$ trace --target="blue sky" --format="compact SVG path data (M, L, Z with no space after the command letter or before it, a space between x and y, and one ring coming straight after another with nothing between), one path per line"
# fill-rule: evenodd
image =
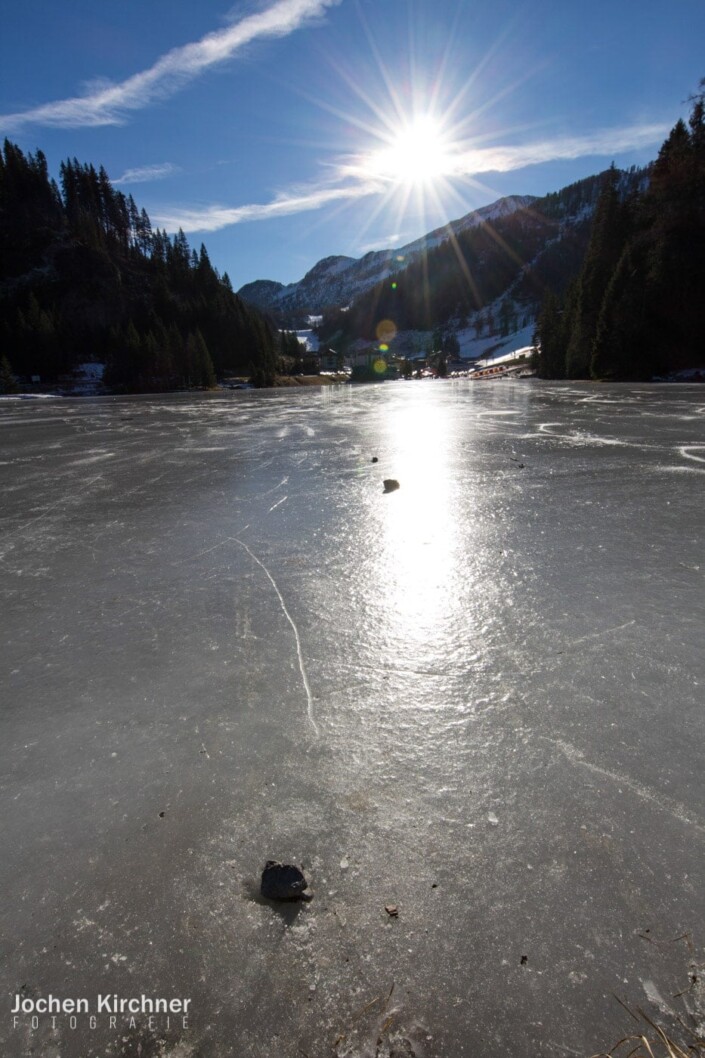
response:
M700 0L531 0L265 0L231 7L217 0L9 0L3 7L0 40L0 131L27 151L44 150L54 176L66 156L105 166L113 182L148 210L153 222L173 232L181 225L196 248L204 241L215 266L229 273L235 287L258 278L294 282L322 257L398 245L505 194L543 194L610 165L642 165L654 157L669 128L689 110L687 99L705 73L705 4Z

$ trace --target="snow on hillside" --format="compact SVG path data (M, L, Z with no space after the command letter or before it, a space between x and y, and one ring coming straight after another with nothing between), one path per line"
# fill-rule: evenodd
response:
M455 332L459 345L459 356L461 360L475 361L480 359L495 361L531 346L535 325L533 319L525 326L503 337L498 334L476 338L474 328L467 328ZM424 359L432 348L433 340L433 331L399 331L391 343L391 355L412 360ZM370 343L361 339L351 344L348 350L348 355L369 353Z
M535 328L535 322L531 321L527 326L504 337L493 335L476 338L474 329L470 328L457 332L457 336L460 347L460 358L465 359L494 359L503 357L518 350L531 345Z
M303 347L305 351L316 353L319 349L319 341L315 332L312 329L296 330L296 336L299 342Z
M440 227L397 251L400 256L406 258L405 263L412 259L425 250L433 249L449 238L451 233L456 236L460 233L484 223L508 216L521 209L527 209L535 200L535 196L507 196L485 207L482 207L451 223L447 226Z
M238 293L245 299L265 310L295 314L303 309L314 311L349 303L367 290L410 264L423 253L437 246L450 237L468 229L528 207L535 199L531 196L507 196L488 206L483 207L400 248L369 252L360 259L338 256L327 257L317 262L299 282L284 286L268 280L258 280L241 288Z

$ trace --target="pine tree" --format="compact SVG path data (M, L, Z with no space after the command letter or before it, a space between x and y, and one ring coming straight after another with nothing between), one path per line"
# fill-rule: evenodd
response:
M599 316L591 367L594 377L620 379L646 378L702 363L702 336L705 330L705 109L702 89L694 98L689 122L678 121L665 141L652 168L649 186L634 212L634 227L605 295Z
M251 347L250 374L252 384L259 388L272 386L275 380L276 370L276 358L273 337L268 327L260 317L252 317L251 324Z
M628 234L628 218L627 209L621 201L618 188L618 173L613 165L605 176L603 188L597 205L590 242L584 264L578 280L575 308L569 324L570 333L566 354L566 377L574 379L588 378L599 316L606 290L622 254Z
M168 329L166 346L168 358L174 372L174 385L179 388L188 386L188 360L184 338L174 322L171 323Z
M107 383L131 390L214 384L214 375L226 366L245 372L249 364L260 365L263 381L273 378L273 338L270 326L234 294L229 279L218 275L204 247L193 253L182 230L171 241L164 231L153 231L147 212L111 185L107 171L69 159L61 163L61 192L50 178L43 153L25 156L17 146L6 140L0 155L0 282L3 286L3 309L0 331L1 347L13 350L14 367L21 373L53 378L87 355L105 357ZM193 335L190 358L186 347L189 334ZM22 282L2 283L17 276Z
M598 321L590 366L591 376L597 379L617 381L621 380L648 379L653 375L655 367L653 360L649 330L645 326L648 310L645 303L646 289L644 282L643 262L638 259L638 253L635 247L627 245L611 279L604 297Z
M507 337L510 332L510 325L513 313L513 308L509 298L504 298L500 304L499 312L500 320L500 333L502 337Z
M217 381L212 361L202 333L198 330L189 334L186 344L189 368L190 385L206 388L215 388Z
M0 393L5 394L11 394L19 392L19 386L7 357L3 356L0 360Z
M544 301L537 320L534 342L537 352L537 372L540 378L552 379L565 377L565 327L563 322L561 305L556 295L550 291Z
M191 256L187 239L182 229L180 227L178 232L174 237L171 246L171 260L176 269L183 273L189 270L191 262Z
M145 209L142 209L136 221L136 245L138 250L145 256L149 256L152 244L152 232L150 219Z

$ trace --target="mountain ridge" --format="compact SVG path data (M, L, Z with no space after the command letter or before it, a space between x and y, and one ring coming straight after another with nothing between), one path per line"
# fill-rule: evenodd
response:
M244 285L238 291L238 295L257 308L280 317L289 315L297 316L303 313L319 314L327 309L340 306L363 294L380 282L401 271L425 253L435 248L446 240L481 224L507 216L521 209L527 209L537 200L535 196L509 195L473 211L432 231L401 247L369 251L360 258L332 255L321 259L297 282L285 284L266 279L260 279Z

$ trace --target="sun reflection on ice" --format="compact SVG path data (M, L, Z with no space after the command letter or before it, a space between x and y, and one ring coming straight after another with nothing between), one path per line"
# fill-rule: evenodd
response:
M386 632L403 659L411 664L432 664L441 654L439 647L455 634L462 619L459 591L458 567L462 564L462 552L454 506L456 490L453 475L452 435L445 412L433 404L415 401L394 410L388 421L388 456L385 465L393 469L401 487L384 501L380 563L385 592Z

